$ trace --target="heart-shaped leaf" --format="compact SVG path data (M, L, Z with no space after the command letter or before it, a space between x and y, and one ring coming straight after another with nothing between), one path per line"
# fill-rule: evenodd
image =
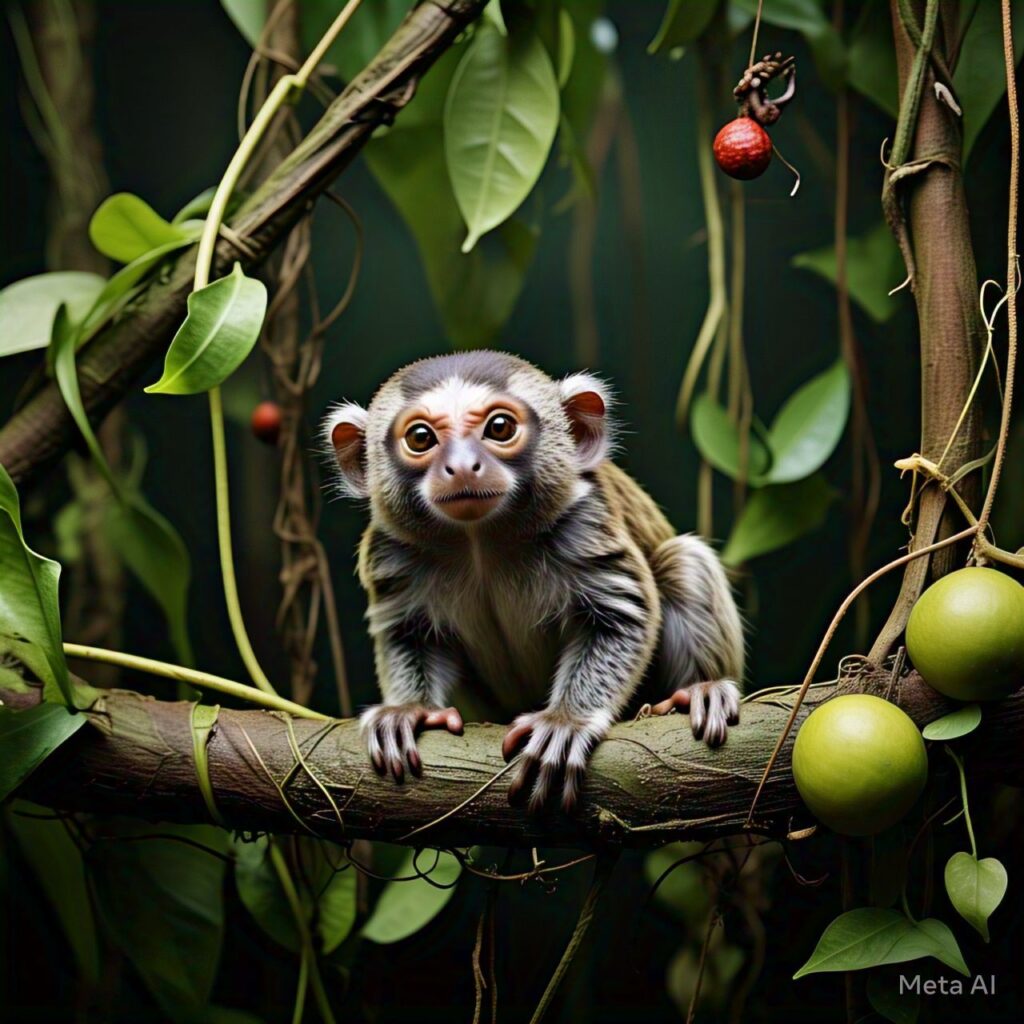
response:
M389 882L384 888L373 911L363 927L362 936L380 944L390 944L411 936L427 925L447 904L454 892L455 883L461 872L461 865L452 854L439 852L437 865L429 874L433 884L421 878ZM405 879L414 872L414 851L409 851L398 870L398 877ZM424 853L421 859L427 864L429 855Z
M768 444L773 460L766 478L769 483L789 483L806 478L820 468L831 455L843 434L850 409L850 386L848 370L843 360L837 360L829 369L815 377L796 391L785 403L769 428Z
M919 1017L921 1000L919 995L913 992L901 992L898 975L893 975L888 972L872 972L868 979L866 993L871 1007L881 1016L892 1024L915 1024Z
M17 281L0 292L0 357L26 351L44 348L49 344L57 311L62 304L66 306L69 318L76 323L84 319L107 283L97 274L82 272L56 272L34 276Z
M946 864L944 876L946 890L951 902L958 913L988 942L989 938L988 919L1001 902L1007 890L1008 878L1006 870L1000 861L995 858L978 859L970 853L958 852L953 855Z
M256 46L267 18L268 8L268 0L221 0L221 6L246 41L252 46ZM305 16L305 3L302 10Z
M734 526L721 557L727 565L737 565L787 545L820 526L824 521L829 507L835 497L835 492L819 473L791 484L769 486L754 491Z
M980 705L972 704L961 708L934 721L925 726L923 730L923 737L927 740L952 740L968 734L975 730L981 722L982 712Z
M153 210L144 200L130 193L119 193L109 197L101 203L90 221L89 234L94 246L103 254L121 263L128 263L153 250L175 242L184 242L190 238L189 232L181 226L170 223Z
M740 476L742 446L739 430L724 408L707 393L703 393L694 400L691 415L691 430L694 442L704 459L714 467L734 479ZM768 470L771 459L768 450L758 436L752 432L747 437L745 476L747 480L757 480Z
M887 225L881 222L864 235L848 239L847 247L847 280L850 297L877 323L885 323L899 308L899 301L889 293L905 277L905 270L899 250ZM822 248L798 254L791 260L794 266L812 271L834 285L836 280L835 250L831 245Z
M193 394L207 391L222 384L250 353L258 338L266 311L267 293L263 283L244 274L238 262L230 274L189 295L187 318L177 332L167 352L163 374L159 381L145 388L146 393Z
M851 34L848 52L847 83L875 103L894 119L898 116L899 104L897 67L887 0L863 0L859 16Z
M971 976L949 927L935 918L914 922L898 911L878 908L861 908L844 913L828 925L810 958L794 975L794 980L811 973L859 970L880 965L906 962L925 957L933 957L964 976Z
M59 564L32 551L25 542L20 517L20 504L16 488L4 467L0 465L0 616L0 652L9 652L29 667L44 684L47 699L73 704L73 697L62 645L62 633L58 598Z
M444 111L444 141L448 171L455 197L469 231L461 250L469 252L481 236L506 221L527 196L544 168L559 122L559 87L548 53L533 32L502 34L489 22L478 28L452 79Z
M12 792L51 754L88 721L84 714L74 713L64 705L45 702L24 710L15 710L0 704L0 749L4 750L0 762L0 802Z

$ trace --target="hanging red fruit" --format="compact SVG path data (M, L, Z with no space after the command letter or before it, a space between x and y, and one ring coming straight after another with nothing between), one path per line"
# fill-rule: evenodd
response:
M740 116L723 127L718 133L713 144L714 158L721 170L733 178L747 180L759 177L768 167L772 157L773 146L770 136L756 121L746 116Z
M251 419L251 429L256 438L270 445L276 445L279 437L282 421L282 414L280 406L276 403L271 401L265 401L258 404L253 411Z
M778 53L768 54L747 68L733 92L740 109L737 118L723 127L718 133L713 144L714 158L723 172L739 180L750 180L764 173L776 151L771 138L765 129L777 122L785 105L790 102L795 94L795 59ZM768 83L776 79L786 81L786 88L776 100L767 95ZM779 154L781 159L792 171L796 172ZM799 184L799 174L793 194Z

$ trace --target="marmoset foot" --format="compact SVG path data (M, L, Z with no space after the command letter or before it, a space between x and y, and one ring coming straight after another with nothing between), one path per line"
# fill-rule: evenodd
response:
M418 704L396 705L377 705L366 709L360 717L361 728L373 766L379 774L383 775L390 771L396 781L403 781L406 763L414 776L422 775L422 762L417 748L416 737L421 730L442 728L455 735L463 734L463 719L455 707L434 709Z
M677 690L667 699L653 706L651 710L653 714L664 715L676 710L689 712L694 738L704 739L709 746L716 747L726 742L728 726L738 724L740 707L740 689L734 681L724 679L715 681L696 683Z

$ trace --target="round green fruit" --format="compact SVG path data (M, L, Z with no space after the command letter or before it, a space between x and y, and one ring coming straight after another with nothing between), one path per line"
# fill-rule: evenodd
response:
M839 696L815 709L803 723L797 735L792 762L793 774L802 799L817 819L838 833L850 836L875 835L902 819L920 795L927 781L928 764L924 741L916 725L900 708L878 697L863 694Z
M961 701L979 701L1001 699L1024 683L1024 587L1007 575L994 569L973 567L959 570L941 578L924 593L913 608L906 630L906 646L913 664L928 683L942 694Z

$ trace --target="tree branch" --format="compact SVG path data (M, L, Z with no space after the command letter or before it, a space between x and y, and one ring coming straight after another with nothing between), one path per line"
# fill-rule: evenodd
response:
M290 834L308 829L333 840L367 838L418 845L467 846L478 844L602 849L610 845L655 846L680 838L710 838L741 833L754 789L790 708L787 695L768 692L744 704L743 719L722 748L713 751L691 737L687 716L675 715L617 725L592 758L579 814L569 818L557 812L539 820L508 804L500 747L504 726L468 724L463 738L432 731L420 737L425 776L399 784L372 771L354 720L325 723L287 718L270 712L222 710L207 747L211 785L218 811L229 828ZM124 691L105 692L89 714L92 721L35 772L21 792L36 802L66 810L126 814L154 820L209 822L209 813L197 780L188 703L161 702ZM1024 749L1018 741L1024 722L1023 690L1006 701L986 707L982 727L964 743L975 769L992 768L1002 780L1021 777ZM791 738L774 768L758 807L757 832L778 837L812 823L796 793L790 770ZM950 711L952 706L913 675L903 679L893 697L920 726ZM883 673L851 682L815 685L804 705L808 709L848 689L886 692L890 677ZM11 705L36 698L0 692ZM295 748L301 751L305 768L297 763Z
M337 98L299 146L245 203L230 225L240 244L224 241L218 246L214 275L222 274L237 259L247 268L260 264L354 157L378 127L389 124L414 95L421 77L485 6L485 0L425 0L412 10L369 66ZM81 351L78 362L82 399L91 420L96 424L129 393L141 374L165 350L186 313L186 300L192 286L195 248L187 249L167 273L155 276L126 313L119 315ZM54 382L46 383L0 430L0 460L16 483L24 484L42 472L77 442L78 433Z

